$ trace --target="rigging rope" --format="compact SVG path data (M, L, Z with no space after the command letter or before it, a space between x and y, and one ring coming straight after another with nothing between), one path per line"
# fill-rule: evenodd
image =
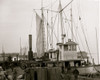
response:
M55 19L53 25L54 26L55 25L56 19L58 14L56 14ZM54 31L54 29L53 32L57 41L58 41L58 39ZM50 25L49 25L48 26L51 30L52 28ZM44 20L47 21L45 17L44 16ZM46 23L50 24L48 22ZM53 26L53 29L55 28ZM52 37L51 35L50 37Z
M71 27L68 19L67 18L67 17L64 11L63 11L67 21L68 21L68 24L70 27L69 26L66 32L67 32L67 38L68 36L69 28Z
M89 51L90 55L93 65L94 69L98 72L100 73L100 71L96 68L94 64L95 64L92 59L92 57L88 44L85 33L83 28L83 24L82 26L82 29L84 34L86 43ZM82 24L82 23L81 22L81 24Z
M81 19L80 14L82 13L79 13L80 8L80 4L78 8L77 6L78 10L79 20L81 24L81 28L84 35L86 44L90 55L91 59L92 60L92 56L90 52L90 51L87 40L84 29L83 27L84 27L81 21ZM92 61L92 62L93 62L94 61Z
M54 27L56 21L57 15L56 15L53 25L51 28L53 27L53 29L55 28ZM56 38L57 41L57 37L55 33L54 34ZM53 32L55 31L53 30Z
M88 44L85 32L83 27L82 22L81 22L81 26L82 24L81 28L83 32L85 39L86 44L89 51L89 53L92 60L92 57ZM80 18L80 22L81 20Z
M79 21L81 21L81 17L80 17L80 14L83 14L81 13L80 5L77 3L77 5L79 5L77 8L78 9ZM100 73L100 71L95 67L94 63L93 66L95 70ZM90 52L90 50L88 44L87 45L89 50L89 52L92 60L92 56ZM86 36L85 36L85 33L84 36L85 36L85 39L87 44ZM82 25L81 28L83 28L82 22L81 24ZM84 29L83 30L85 32ZM80 13L79 10L80 10ZM92 62L93 62L93 59ZM80 1L80 0L79 0ZM79 3L80 3L80 2Z
M85 51L84 45L83 47L83 43L79 33L78 32L79 32L76 26L74 27L76 32L77 32L76 34L78 42L79 42L78 38L78 36L82 44L82 46L84 49ZM74 18L73 20L74 25L75 23Z
M81 51L79 44L78 47L80 51L82 58L83 60L84 58ZM74 33L72 31L72 34L76 42L76 39ZM68 22L70 29L71 31L71 27L69 21ZM65 13L65 17L68 17L66 15ZM68 20L68 19L67 18L67 20Z
M82 58L84 59L83 55L82 54L80 46L78 45L79 47L78 47L80 51ZM76 35L77 41L79 42L79 40L78 40L78 35L80 35L78 34L78 35ZM82 44L83 47L83 43L82 41L81 38L79 38ZM76 29L76 26L73 27ZM73 20L73 23L74 23L74 20ZM84 47L83 48L84 48Z
M73 0L67 4L63 9L58 12L60 13L61 12L73 2Z

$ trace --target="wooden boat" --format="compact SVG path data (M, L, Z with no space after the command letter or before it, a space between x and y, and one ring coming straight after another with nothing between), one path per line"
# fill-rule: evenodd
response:
M48 67L53 67L55 65L66 68L70 66L72 69L76 68L78 69L80 74L95 74L99 72L100 66L100 65L94 65L94 64L92 61L90 64L89 58L85 52L80 50L80 52L77 51L77 45L79 48L78 43L77 43L74 41L77 39L74 37L73 27L73 23L72 6L70 10L71 10L71 17L70 15L71 19L70 21L71 27L71 35L72 39L69 39L68 38L67 42L64 40L66 35L64 32L63 26L64 28L63 19L63 13L66 7L67 8L73 1L74 0L70 1L63 9L60 1L59 2L59 10L57 11L55 11L47 9L44 8L42 4L41 13L41 18L37 13L35 8L34 10L36 14L36 22L37 28L36 26L37 30L36 28L37 34L36 44L37 50L37 57L42 58L40 57L45 58L47 58L51 61L43 61L39 63L37 60L37 64L43 65L41 64L43 64ZM61 42L57 42L57 48L54 50L52 46L53 44L53 40L52 42L49 46L48 38L49 40L48 35L49 31L48 28L53 26L55 24L49 24L48 15L48 11L55 12L59 15L60 20L58 24L60 23L61 29L60 27L61 31L60 33L61 35ZM53 39L53 27L50 31L52 36L52 41ZM47 14L46 12L47 18L45 18L44 12L45 10L47 10ZM46 30L44 26L44 22L46 21L46 23L47 31L44 30ZM47 45L45 40L45 39L45 34L47 37ZM81 18L82 17L78 16L79 17L79 21L81 22ZM84 33L84 29L82 28L84 36L86 35ZM86 44L87 42L86 36L85 38ZM53 23L54 19L53 21L50 22ZM74 40L73 38L75 38L76 39ZM59 50L58 51L58 52L55 51ZM46 31L46 35L45 33ZM46 45L45 47L45 45L46 43ZM50 51L49 49L50 47ZM55 19L56 21L56 18ZM47 49L46 47L47 46Z

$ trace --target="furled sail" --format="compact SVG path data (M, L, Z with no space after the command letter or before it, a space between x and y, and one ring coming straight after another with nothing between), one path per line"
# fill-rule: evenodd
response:
M38 58L39 57L43 56L44 51L44 47L43 38L44 37L43 32L43 25L41 17L36 13L36 27L37 37L36 42L37 54Z

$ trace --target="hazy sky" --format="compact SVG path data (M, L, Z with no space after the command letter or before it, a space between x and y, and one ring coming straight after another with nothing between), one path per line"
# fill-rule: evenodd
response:
M21 38L21 43L23 47L26 46L28 46L28 34L30 33L30 29L32 29L31 32L33 35L33 52L35 49L35 22L34 19L36 18L32 16L34 15L33 13L33 9L40 9L41 7L41 0L0 0L0 54L2 51L2 46L4 47L4 51L7 52L19 52L20 48L20 36ZM95 53L93 54L96 58L97 49L96 51L96 42L95 27L96 27L98 31L97 32L99 31L99 0L73 0L75 1L73 2L78 1L78 3L80 7L81 15L83 19L83 22L85 26L85 30L87 30L89 43L91 51L91 52ZM44 6L47 6L51 1L49 0L43 0L44 4ZM62 0L62 4L66 5L68 2L65 0L66 1ZM56 0L52 0L52 3L53 2L57 1ZM67 0L69 1L71 0ZM32 19L33 18L33 21Z

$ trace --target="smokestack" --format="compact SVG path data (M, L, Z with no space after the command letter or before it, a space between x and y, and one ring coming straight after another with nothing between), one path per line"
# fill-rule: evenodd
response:
M28 56L28 60L33 60L33 56L32 45L32 35L30 33L29 38L29 47Z
M29 35L29 50L32 51L32 35Z

